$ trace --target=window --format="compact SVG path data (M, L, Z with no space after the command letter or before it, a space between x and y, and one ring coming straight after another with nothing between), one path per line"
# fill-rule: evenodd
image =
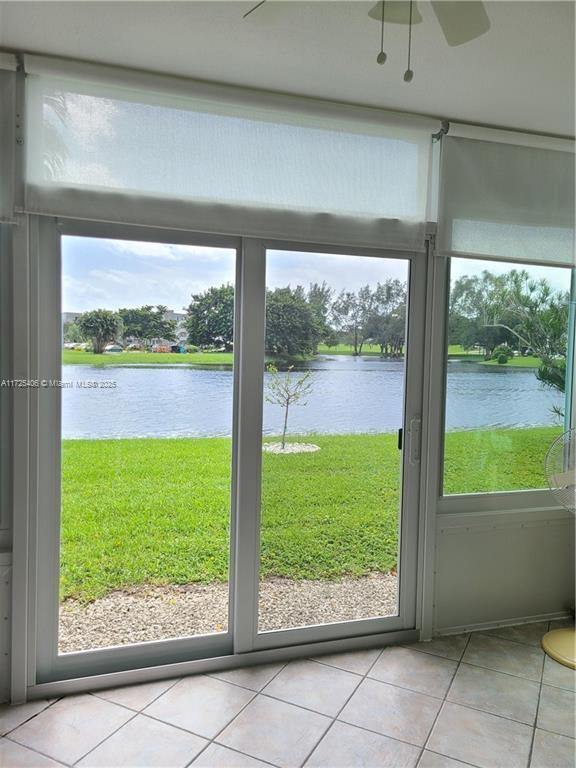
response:
M571 270L567 268L516 265L462 258L452 258L449 301L443 494L483 493L545 488L544 459L550 443L563 431L566 416L567 360Z

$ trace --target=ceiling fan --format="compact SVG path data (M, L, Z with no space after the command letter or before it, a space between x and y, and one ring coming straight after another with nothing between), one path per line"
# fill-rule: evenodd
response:
M479 37L490 29L490 21L483 4L480 0L429 0L429 4L434 12L449 46L459 46ZM381 26L381 44L377 59L378 64L385 64L387 57L384 48L384 28L386 23L408 25L408 65L404 75L405 82L412 82L413 72L410 65L412 41L412 26L421 23L423 19L415 0L380 0L368 13L369 17L379 22ZM243 15L244 20L267 2L267 0L260 0Z

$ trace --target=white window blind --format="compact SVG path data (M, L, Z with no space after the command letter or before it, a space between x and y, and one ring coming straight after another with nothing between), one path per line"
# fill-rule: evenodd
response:
M519 261L569 265L574 265L574 152L447 136L443 141L440 183L439 232L439 249L443 252Z
M140 86L47 74L30 75L27 79L27 211L63 215L85 215L150 224L151 200L155 200L155 223L174 225L180 218L183 224L240 234L312 237L346 233L349 242L422 249L432 123L415 128L387 124L383 113L376 110L302 110L284 106L279 96L271 106L237 99L209 98L210 94L146 88L144 74Z
M16 146L15 127L16 123L15 92L15 72L8 68L12 63L8 57L3 57L0 53L0 222L12 222L14 217L15 173L15 158Z

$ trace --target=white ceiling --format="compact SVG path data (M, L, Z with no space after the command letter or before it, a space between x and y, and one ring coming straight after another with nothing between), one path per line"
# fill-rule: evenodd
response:
M0 46L135 67L211 80L440 116L455 120L574 136L574 2L531 1L489 2L485 3L492 25L489 33L461 47L449 48L428 2L418 3L424 20L413 32L413 83L407 84L401 79L406 66L407 27L390 24L386 30L387 63L382 67L374 62L379 49L379 24L366 15L375 2L268 2L244 22L241 15L253 5L252 0L197 2L45 2L0 2Z

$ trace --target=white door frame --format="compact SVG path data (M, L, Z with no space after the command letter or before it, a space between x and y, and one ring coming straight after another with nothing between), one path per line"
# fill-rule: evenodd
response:
M60 492L60 390L40 387L30 391L28 435L29 496L26 543L29 564L27 597L28 643L24 676L29 695L38 695L88 675L111 676L151 672L195 663L203 669L232 665L229 660L236 657L250 663L259 658L297 653L297 647L311 643L332 648L388 642L415 638L417 595L420 422L422 418L422 396L427 259L423 255L388 250L229 237L153 228L36 217L30 217L29 251L30 271L27 304L31 319L28 378L61 379L60 238L61 234L235 248L237 253L235 360L232 481L229 624L227 633L57 655ZM266 253L270 249L331 253L401 259L410 263L408 339L405 374L405 404L400 563L400 603L398 616L258 633L257 618L259 580L259 525L264 357L265 283ZM20 663L12 698L23 700L22 664Z

